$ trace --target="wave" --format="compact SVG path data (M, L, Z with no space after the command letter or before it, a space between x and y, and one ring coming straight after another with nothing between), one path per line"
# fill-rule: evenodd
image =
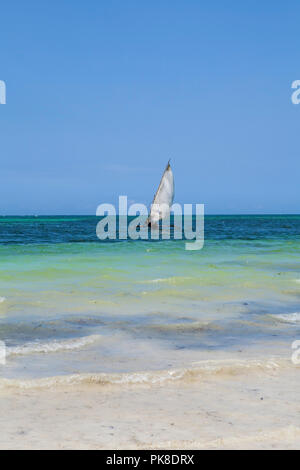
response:
M285 314L272 314L271 317L276 319L282 322L291 323L295 324L296 323L300 323L300 312L293 312L295 313Z
M5 297L0 297L0 303L2 303L7 299Z
M160 278L142 281L139 283L148 284L164 283L177 284L182 283L188 280L191 280L195 278L190 277L176 276L178 277L174 276L172 277L164 278Z
M264 361L258 360L238 361L234 360L202 361L195 366L186 368L155 371L146 371L127 373L87 373L57 376L29 380L11 379L0 378L0 389L7 388L29 389L34 388L51 389L57 387L75 385L116 385L120 386L141 385L162 385L165 383L176 381L182 381L187 382L197 380L211 375L232 376L246 373L259 371L268 373L276 371L288 365L288 361L271 359Z
M12 347L8 347L6 351L6 357L24 355L28 355L38 353L47 353L67 351L73 350L80 349L88 345L93 343L98 340L102 336L98 335L92 335L84 337L78 338L73 338L68 340L60 341L55 340L50 342L40 343L42 342L32 342L26 343L21 346Z

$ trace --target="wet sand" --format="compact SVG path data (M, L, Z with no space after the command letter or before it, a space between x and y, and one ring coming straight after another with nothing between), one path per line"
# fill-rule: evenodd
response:
M188 375L181 379L150 384L116 384L78 383L36 388L4 388L0 391L1 425L0 449L193 449L300 449L300 366L291 366L280 368L226 371L209 375Z

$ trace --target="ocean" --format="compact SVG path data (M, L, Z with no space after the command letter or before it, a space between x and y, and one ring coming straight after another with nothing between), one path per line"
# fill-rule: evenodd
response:
M269 367L271 361L289 360L292 354L291 343L300 338L300 215L237 215L220 216L207 215L205 219L205 241L203 249L198 251L185 251L185 240L142 240L100 241L96 235L97 216L79 216L0 217L0 340L6 343L6 363L0 366L0 385L19 384L37 380L74 381L160 381L188 373L199 373L216 368L225 359L235 358L237 368L246 362L249 367Z

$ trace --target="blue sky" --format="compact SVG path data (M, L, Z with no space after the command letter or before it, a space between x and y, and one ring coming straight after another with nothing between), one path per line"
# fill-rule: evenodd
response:
M0 79L7 83L7 105L0 105L0 159L1 163L0 214L94 214L99 203L107 202L115 203L119 194L126 194L131 201L150 203L167 160L172 157L176 188L176 201L182 203L206 203L206 213L298 213L300 208L299 181L300 168L299 145L300 107L291 103L291 83L300 78L299 61L299 2L254 1L237 2L187 0L119 1L115 0L59 1L13 1L1 3L0 42L1 46Z

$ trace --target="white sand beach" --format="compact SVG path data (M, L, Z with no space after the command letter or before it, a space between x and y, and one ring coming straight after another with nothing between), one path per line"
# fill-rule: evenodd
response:
M56 386L47 384L47 379L34 382L22 382L18 386L6 384L0 392L0 404L2 412L0 418L1 428L0 449L300 449L300 404L299 400L300 368L291 364L283 367L269 361L264 367L233 368L227 365L211 373L187 373L180 377L141 383L120 383L120 376L115 384L103 383L95 375L80 382L74 377L66 385L58 378Z

